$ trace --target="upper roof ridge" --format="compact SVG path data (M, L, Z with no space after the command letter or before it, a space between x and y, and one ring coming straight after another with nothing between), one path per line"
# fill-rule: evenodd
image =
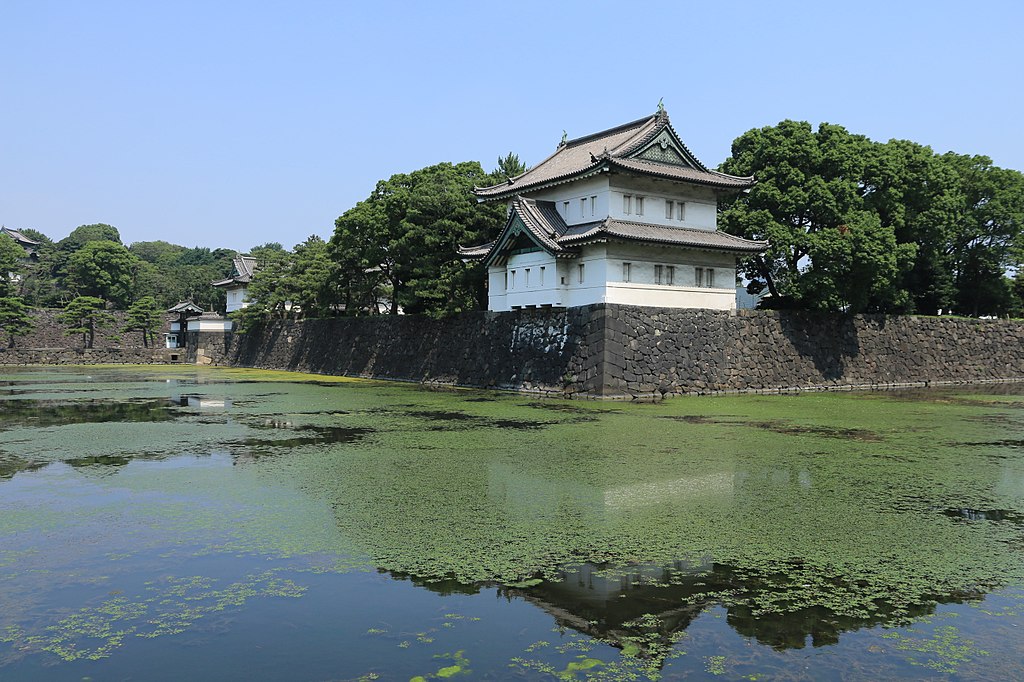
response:
M639 128L657 118L657 114L644 117L628 123L621 124L612 128L586 135L581 137L566 141L561 147L570 147L585 143L599 138L616 134L634 128Z

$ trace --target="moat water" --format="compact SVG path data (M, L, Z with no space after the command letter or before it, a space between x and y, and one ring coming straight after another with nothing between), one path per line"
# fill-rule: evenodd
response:
M1024 679L1024 385L971 386L939 391L679 398L653 405L542 400L524 396L242 370L92 367L88 368L0 368L0 680L570 680L745 679L749 680Z

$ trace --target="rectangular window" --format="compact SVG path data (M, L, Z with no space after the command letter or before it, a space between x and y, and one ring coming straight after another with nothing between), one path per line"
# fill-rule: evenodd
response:
M673 266L667 266L666 271L666 284L670 286L674 285L674 281L675 267Z
M510 287L511 289L515 289L516 270L511 270L510 272L511 276L510 283Z
M539 286L543 287L544 285L544 278L545 268L546 267L542 266L539 269Z
M702 287L704 284L704 279L703 277L704 273L704 269L698 266L695 270L695 287Z
M566 220L570 219L569 218L569 202L564 200L563 205L563 218Z
M631 263L627 262L623 262L622 267L622 282L630 282L631 268Z
M580 199L581 214L580 212L581 218L584 218L587 214L587 199L588 198L584 197Z
M636 196L636 215L640 216L644 216L644 197L640 196Z
M654 265L655 280L655 284L662 285L663 273L663 266L659 264Z
M591 205L590 203L591 210L591 214L592 218L595 215L597 199L597 196L592 196L590 197L591 201Z
M582 264L578 264L578 282L583 283L585 279L585 265L581 263Z
M709 267L706 271L706 287L712 288L715 286L714 281L714 270Z
M504 290L508 291L509 285L509 276L507 270L504 274Z
M677 202L677 219L681 221L685 219L685 202Z
M673 219L674 206L674 202L670 200L666 200L665 204L666 208L666 219Z
M632 210L632 195L624 194L623 197L623 213L627 215L631 214Z
M530 287L530 276L531 268L524 268L524 287Z

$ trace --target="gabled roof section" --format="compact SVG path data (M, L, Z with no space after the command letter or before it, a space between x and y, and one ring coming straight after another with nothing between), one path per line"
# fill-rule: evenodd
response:
M0 230L5 234L24 247L28 248L38 246L42 243L41 242L28 237L18 230L4 227L0 227Z
M724 232L692 228L664 226L615 220L610 218L596 224L572 226L558 241L563 248L569 248L591 242L609 239L671 245L706 250L732 252L740 254L751 254L763 252L768 247L768 242L748 240Z
M754 183L753 177L737 177L710 170L696 158L680 139L671 124L668 115L662 108L654 115L583 137L563 142L553 154L530 170L501 184L473 190L480 200L506 199L527 190L539 189L569 181L611 169L725 189L739 190L751 187Z
M721 231L622 221L610 218L600 221L567 226L558 213L553 203L517 197L511 203L512 209L500 235L494 242L472 247L460 247L459 254L466 259L483 259L486 267L515 249L524 237L552 255L571 258L577 255L578 247L587 243L612 240L659 244L697 249L734 253L740 256L762 253L768 246L768 242L748 240Z
M166 311L169 313L185 314L186 316L195 315L200 315L204 312L202 308L190 300L186 301L183 301L176 304Z
M471 247L460 247L459 254L466 258L484 258L487 265L514 248L516 244L525 238L538 248L556 255L566 250L558 242L559 237L567 231L567 226L552 202L535 200L517 196L511 203L509 215L504 227L496 240L488 244Z
M250 282L257 266L257 258L250 256L236 256L233 260L233 268L231 276L225 279L212 282L212 286L217 287L241 284L246 284Z

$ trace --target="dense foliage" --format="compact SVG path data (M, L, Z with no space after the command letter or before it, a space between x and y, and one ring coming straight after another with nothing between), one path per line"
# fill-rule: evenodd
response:
M987 157L933 152L929 147L899 139L880 144L837 125L786 121L750 131L737 138L721 171L757 177L751 191L722 199L719 226L732 234L770 242L767 251L743 264L750 291L771 293L765 303L777 307L859 312L1024 316L1024 173L996 167ZM236 314L245 328L265 320L347 315L417 313L437 316L486 307L485 274L480 263L458 258L458 246L486 243L497 237L506 217L502 203L477 203L472 188L500 183L527 170L517 155L509 153L487 174L477 162L441 163L379 181L368 197L338 217L329 242L313 235L289 250L274 242L251 249L258 265L248 290L250 306ZM225 310L225 294L210 283L231 275L234 250L189 248L158 240L122 245L118 230L108 224L82 225L58 243L33 230L21 230L41 243L31 259L9 238L0 241L0 295L7 317L0 325L14 336L25 332L14 311L35 307L62 307L83 297L102 301L102 308L133 309L130 327L150 340L155 311L188 299L208 310Z
M1024 262L1024 174L993 166L988 157L934 153L929 147L899 139L880 144L829 123L815 129L807 122L782 121L779 125L751 130L736 139L722 170L731 174L756 176L758 182L748 193L727 199L721 208L720 226L733 234L770 241L768 252L745 263L753 290L768 289L774 306L828 310L937 313L941 311L975 316L1021 314L1024 304L1010 276Z
M338 277L344 310L352 312L422 313L440 315L481 307L483 273L480 264L463 262L456 256L459 245L485 242L496 237L504 219L504 206L478 203L472 194L473 186L491 184L494 175L485 174L478 162L442 163L380 181L370 196L337 219L335 232L330 242L331 256L338 266Z

